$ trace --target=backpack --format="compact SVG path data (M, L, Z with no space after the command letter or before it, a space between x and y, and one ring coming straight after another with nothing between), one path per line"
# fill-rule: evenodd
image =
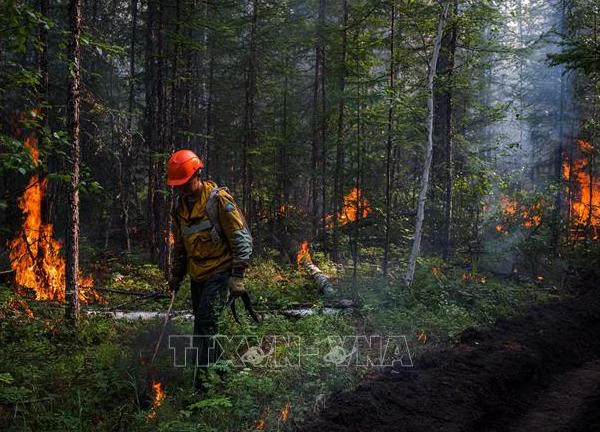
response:
M205 210L208 218L212 225L211 234L212 241L216 243L220 241L224 236L223 230L220 223L218 213L218 195L220 192L224 192L231 196L228 187L216 187L211 190L205 206ZM242 213L240 213L243 223L245 229L250 233L249 228ZM233 205L238 205L234 203Z

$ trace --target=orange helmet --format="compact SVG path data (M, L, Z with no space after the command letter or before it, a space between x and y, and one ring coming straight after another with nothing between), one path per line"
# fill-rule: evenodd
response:
M178 150L169 159L167 167L167 185L172 186L179 186L184 184L200 169L204 167L202 160L193 152L190 150Z

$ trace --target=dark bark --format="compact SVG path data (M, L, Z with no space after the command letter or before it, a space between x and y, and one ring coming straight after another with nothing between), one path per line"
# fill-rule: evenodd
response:
M283 98L282 109L282 139L279 151L279 164L280 168L279 179L280 189L279 210L284 209L283 213L286 213L285 206L289 205L289 184L288 161L288 156L287 152L288 144L288 92L289 82L287 74L284 80Z
M386 157L386 173L385 196L385 239L382 266L384 276L388 276L389 255L391 226L391 218L392 210L391 193L393 181L393 167L394 161L392 160L393 140L395 80L395 48L394 44L395 32L395 0L391 0L390 33L390 46L389 44L390 58L389 91L389 102L387 128Z
M71 177L69 193L69 204L66 263L66 320L75 326L79 318L78 278L79 268L79 175L80 143L80 69L81 53L80 46L81 24L81 0L70 0L69 7L70 35L69 54L70 58L69 87L67 106L68 112L67 116L70 139L70 159L71 165L70 169Z
M454 121L453 92L453 77L455 58L457 35L457 26L455 20L446 34L442 43L443 49L439 71L444 74L445 87L439 96L442 101L441 117L441 135L445 152L445 204L443 238L443 253L445 258L448 259L452 252L452 230L453 208L453 187L454 165L453 125ZM453 17L456 17L458 10L458 2L455 0L453 4Z
M242 146L242 203L247 222L251 225L253 219L251 199L252 175L252 168L249 154L255 146L256 140L255 116L256 76L256 37L258 13L258 0L252 1L251 29L249 39L249 45L247 57L247 65L245 85L245 104L244 127L244 134Z
M357 106L356 119L356 145L357 145L355 182L355 186L357 190L356 211L356 220L353 225L351 240L351 251L353 263L352 280L352 290L354 300L358 300L357 270L359 259L359 249L358 245L360 232L359 230L362 213L362 198L363 192L361 188L362 173L361 172L362 153L361 118L361 81L357 78L357 87L356 102ZM358 67L358 58L357 60L357 69Z
M315 57L312 101L312 116L311 120L312 138L311 181L311 190L310 188L312 218L313 222L312 227L312 237L315 238L318 225L318 195L317 188L318 174L320 135L318 128L319 108L319 89L320 79L319 75L321 70L321 31L319 28L315 50Z
M347 0L343 1L343 17L342 52L340 60L339 90L338 114L336 144L336 156L334 176L334 197L333 220L333 234L332 257L335 262L339 262L341 259L339 251L339 214L340 204L342 200L342 178L344 170L344 124L345 98L344 94L346 82L347 74L346 58L347 54L348 13L348 7Z
M164 195L160 191L164 186L165 171L164 162L160 155L166 151L164 134L166 109L163 79L163 73L166 69L164 64L163 55L164 50L162 34L164 9L160 0L149 0L147 10L146 58L147 62L146 73L146 107L145 134L149 152L148 159L148 205L150 252L152 262L157 263L164 269L166 264L168 231L166 214L169 210Z
M321 89L321 102L320 131L321 137L320 141L321 145L321 200L322 206L320 218L322 225L322 230L323 244L327 245L327 236L325 216L327 213L327 192L326 187L327 175L327 144L326 140L327 128L327 116L326 83L326 48L324 35L325 17L325 0L320 0L319 7L319 26L321 31L320 35L321 55L321 71L320 75Z
M38 35L40 48L38 54L38 65L40 77L37 94L38 98L38 106L42 120L42 127L48 125L48 116L46 111L48 102L49 86L48 52L48 31L45 25L41 24L39 28L39 33ZM39 0L39 13L47 19L49 12L49 0Z
M120 180L121 184L120 193L121 208L123 228L123 232L125 239L126 252L131 253L131 241L129 221L130 215L130 208L131 174L132 158L134 139L133 123L135 94L135 51L137 27L137 22L138 4L137 0L131 0L131 11L132 19L130 41L130 55L129 88L127 127L122 141L121 156L121 165L126 168L120 170Z

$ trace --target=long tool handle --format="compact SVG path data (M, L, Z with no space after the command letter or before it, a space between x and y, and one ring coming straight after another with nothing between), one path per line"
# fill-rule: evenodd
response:
M175 291L171 291L171 299L163 325L163 327L159 337L156 343L153 355L150 364L151 365L153 364L159 350L168 322L170 318L170 313L171 313L175 298Z

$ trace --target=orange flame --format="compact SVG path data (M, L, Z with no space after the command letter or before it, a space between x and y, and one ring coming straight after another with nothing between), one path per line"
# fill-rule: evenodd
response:
M576 225L590 226L596 229L600 228L600 181L590 173L590 164L591 160L589 155L593 149L592 144L584 140L580 139L576 143L582 155L581 159L569 160L567 156L563 162L563 177L568 183L567 192L570 202L570 212L572 220Z
M16 311L22 310L29 319L33 318L34 316L33 312L25 300L21 299L13 298L9 303L9 307Z
M464 281L471 282L478 282L482 284L484 284L487 282L487 278L485 276L481 276L475 273L469 272L462 274L462 278Z
M296 258L298 267L300 268L302 262L305 260L311 261L309 246L309 244L307 240L303 240L297 254Z
M15 281L17 285L34 290L36 294L36 300L54 300L65 302L65 262L60 253L62 244L53 238L53 224L43 224L41 215L42 201L47 185L47 179L40 179L38 175L34 175L29 181L26 190L18 200L18 204L25 218L19 234L13 240L9 242L11 267L15 272ZM86 303L100 299L99 295L93 288L93 278L79 275L79 301ZM37 138L30 136L25 139L24 144L31 154L36 166L39 160L39 153L37 147Z
M166 394L162 387L162 383L154 381L153 380L151 384L153 393L153 403L151 411L146 418L149 420L156 420L156 409L161 405L163 400L166 396Z
M516 212L517 207L516 200L512 199L505 195L501 195L501 205L503 210L505 214L510 215L514 215Z
M279 416L280 421L285 423L286 422L288 421L289 415L291 408L291 403L289 402L287 402L283 408L281 410Z
M530 229L537 227L542 221L541 213L543 209L543 202L539 201L535 203L529 208L523 205L519 206L516 200L505 195L502 195L500 199L500 205L502 209L504 217L504 223L499 223L494 227L498 233L504 234L508 234L507 222L513 221L518 217L520 220L521 227Z
M351 191L344 197L344 206L339 210L338 217L338 225L344 225L356 221L360 212L360 218L366 218L371 212L369 205L369 201L363 198L362 197L362 193L357 187L353 187ZM333 220L333 215L327 215L326 218L328 228L333 228L334 225Z
M260 418L256 421L255 426L256 429L262 431L264 431L266 428L266 418L268 414L268 410L264 411Z

